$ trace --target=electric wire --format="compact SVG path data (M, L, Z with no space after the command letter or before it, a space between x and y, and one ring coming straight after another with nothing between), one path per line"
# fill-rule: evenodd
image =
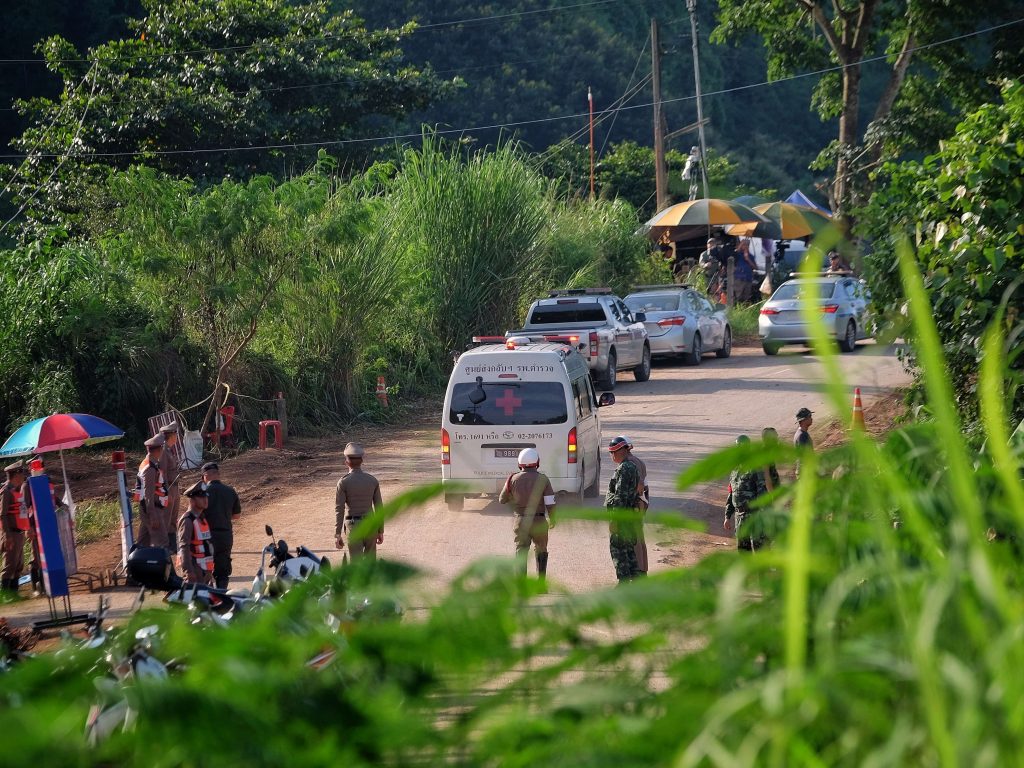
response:
M620 108L616 110L612 118L612 121L607 130L604 137L601 148L598 154L598 160L602 156L607 145L616 120L622 105L620 103ZM636 61L628 82L626 91L628 91L638 69L643 56L650 42L649 38L645 38L645 43Z
M27 209L28 205L36 198L45 185L49 183L64 164L70 155L64 155L48 176L19 207L13 215L0 226L0 234ZM68 146L73 146L78 140L94 96L96 84L98 79L94 64L91 70L94 76L89 96L80 118L74 135Z
M423 24L416 24L412 31L431 30L463 25L478 24L540 14L574 10L625 2L625 0L591 0L569 5L476 17ZM135 54L120 54L114 57L120 59L142 59L165 58L180 56L193 56L211 53L233 52L278 45L274 40L243 45ZM324 35L289 41L295 43L323 42L340 38L344 35ZM0 64L10 63L17 64L49 64L48 59L0 59ZM93 63L94 59L82 58L52 60L55 63Z
M421 136L421 132L353 138L267 144L188 149L105 152L92 152L80 155L70 155L66 153L39 153L36 157L53 157L76 156L94 158L199 155L223 152L257 151L336 146L417 138ZM890 58L890 54L883 54L848 64L842 64L772 80L766 80L703 93L704 97L720 96L839 71L852 66L858 66ZM519 127L589 117L589 112L578 112L569 114L500 123L435 130L439 134L464 134L498 129ZM913 47L910 51L929 49L1018 24L1024 23L1024 17L984 29ZM679 103L696 100L696 95L662 99L662 104ZM653 102L622 106L623 111L653 107ZM27 156L22 153L0 154L0 159L22 159ZM599 115L610 115L614 110L609 108L595 113L595 117Z

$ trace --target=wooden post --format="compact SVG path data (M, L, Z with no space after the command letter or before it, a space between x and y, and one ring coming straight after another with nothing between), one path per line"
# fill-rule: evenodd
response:
M663 210L668 204L668 195L667 172L665 164L665 157L664 120L662 112L661 77L661 54L657 20L651 18L652 73L652 79L654 118L654 141L656 196L656 210Z
M727 297L726 306L731 308L734 303L735 294L734 285L735 263L735 257L730 255L727 260Z
M276 413L277 419L280 423L280 428L282 439L287 439L288 432L286 402L283 395L283 392L278 392L275 399Z

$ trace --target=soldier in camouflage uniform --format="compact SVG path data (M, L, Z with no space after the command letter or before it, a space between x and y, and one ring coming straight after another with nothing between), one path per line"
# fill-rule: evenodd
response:
M738 550L755 551L761 548L768 542L763 532L752 517L754 510L749 509L749 504L759 496L767 492L764 470L756 469L747 471L735 470L730 474L729 493L727 498L723 526L727 531L736 531ZM737 444L750 443L749 437L741 434L736 440Z
M629 459L629 446L627 442L617 438L609 446L609 450L616 465L616 469L609 483L608 491L605 498L605 507L610 510L629 511L635 515L635 519L610 522L610 552L617 578L620 583L642 575L637 559L636 550L636 543L642 523L642 514L639 504L643 491L642 479L637 465Z

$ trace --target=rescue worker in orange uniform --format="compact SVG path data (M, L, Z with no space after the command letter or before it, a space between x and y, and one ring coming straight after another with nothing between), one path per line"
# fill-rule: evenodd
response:
M553 524L548 518L554 515L556 497L548 477L539 471L540 457L535 448L526 448L521 451L518 457L519 471L508 477L499 495L499 503L514 503L515 509L513 529L516 553L521 573L525 575L527 571L527 556L532 541L534 546L538 578L545 579L548 559L548 533Z
M379 484L375 477L361 470L365 451L361 444L349 442L344 449L345 462L350 471L338 481L336 492L336 547L342 550L347 537L349 556L354 559L365 554L375 560L377 546L383 544L384 536L383 527L379 528L376 535L360 539L353 539L352 532L364 518L383 505Z
M180 491L179 483L180 467L178 459L179 455L175 449L179 441L177 421L160 428L159 435L163 437L164 441L160 462L160 469L162 473L167 493L166 518L166 529L169 535L169 545L172 550L175 546L175 536L179 515Z
M147 455L140 464L136 479L135 498L139 505L139 529L136 541L140 547L151 546L167 548L171 540L167 525L166 507L167 503L167 492L160 466L164 442L163 437L159 434L145 441Z
M16 595L19 587L19 580L23 566L25 537L29 529L29 520L28 513L22 502L22 485L25 479L25 466L19 462L5 467L7 480L0 487L0 519L3 534L2 551L4 562L0 578L0 590Z
M184 491L183 495L188 498L189 508L181 517L177 525L177 547L179 564L183 577L186 581L213 587L214 559L214 551L210 527L205 515L208 502L208 492L199 481Z

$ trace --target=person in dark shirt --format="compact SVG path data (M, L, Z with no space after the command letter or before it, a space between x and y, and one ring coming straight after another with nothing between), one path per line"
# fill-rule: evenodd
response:
M804 406L796 412L796 417L798 424L798 429L794 435L793 446L799 450L813 450L813 442L808 431L813 422L812 412ZM800 464L798 459L795 469L795 476L799 477Z
M239 518L241 510L239 497L233 488L221 482L219 472L219 465L214 462L208 462L202 466L203 479L208 497L208 504L205 515L210 527L214 561L213 579L217 588L226 589L231 575L231 553L233 545L233 522Z

